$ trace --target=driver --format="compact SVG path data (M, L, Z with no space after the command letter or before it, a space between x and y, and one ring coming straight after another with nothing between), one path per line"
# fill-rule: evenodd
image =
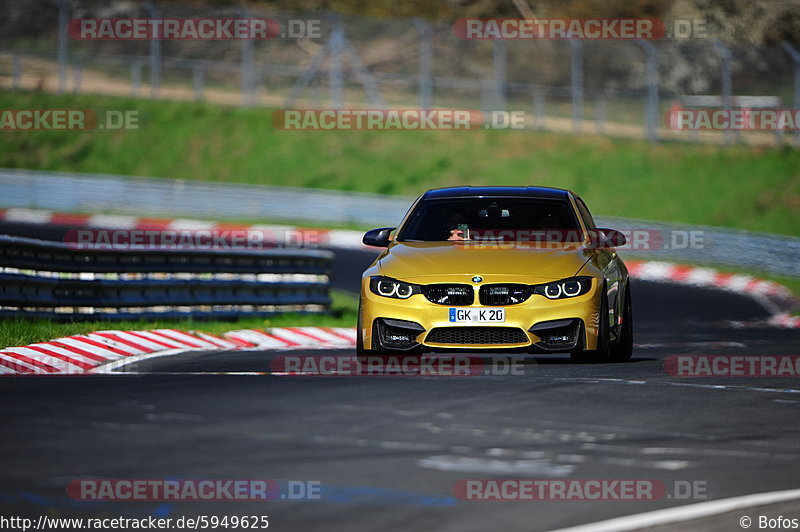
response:
M447 232L446 236L448 241L463 241L468 239L463 228L466 224L466 219L461 213L454 213L447 217L446 226L448 232Z

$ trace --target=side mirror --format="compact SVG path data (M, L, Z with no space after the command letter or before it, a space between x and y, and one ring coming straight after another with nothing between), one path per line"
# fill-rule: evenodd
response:
M396 228L391 227L389 228L381 228L368 231L364 236L362 240L363 244L376 247L388 247L390 240L390 234Z
M604 249L624 246L626 244L627 240L624 234L617 230L605 228L599 228L590 231L591 240L594 247L600 249Z

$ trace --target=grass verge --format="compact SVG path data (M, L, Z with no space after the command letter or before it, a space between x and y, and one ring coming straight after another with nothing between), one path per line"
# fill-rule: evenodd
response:
M571 188L585 198L596 214L721 226L794 235L800 234L800 150L785 147L717 146L671 143L651 144L644 141L523 131L337 131L319 132L281 131L272 126L270 109L229 107L193 102L154 101L95 95L56 95L45 93L0 91L0 108L54 109L137 110L140 114L140 130L119 131L5 131L0 146L0 166L34 169L107 173L211 181L294 186L414 196L428 188L460 184L537 185Z
M333 302L329 314L304 314L294 313L280 314L268 317L249 317L231 321L183 320L100 321L57 322L41 319L15 318L0 320L0 348L15 346L22 346L61 337L92 332L105 329L138 330L165 328L202 331L217 334L237 329L296 326L355 327L358 303L356 295L340 290L332 290Z

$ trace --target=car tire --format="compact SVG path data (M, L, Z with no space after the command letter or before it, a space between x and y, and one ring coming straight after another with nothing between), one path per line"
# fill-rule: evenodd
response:
M608 305L604 287L602 294L599 316L597 347L595 350L587 350L583 348L574 351L570 353L570 357L573 362L580 363L604 363L610 361L611 351L608 320Z
M624 362L631 359L633 348L633 329L632 310L630 285L629 282L626 286L624 299L621 329L617 343L611 346L611 360L615 362Z

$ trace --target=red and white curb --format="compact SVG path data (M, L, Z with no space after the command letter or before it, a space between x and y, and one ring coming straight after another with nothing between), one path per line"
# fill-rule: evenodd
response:
M354 328L327 327L288 327L261 330L251 329L229 331L221 336L200 332L189 332L167 329L136 331L109 330L61 338L20 347L10 347L0 350L0 375L19 375L23 374L48 375L107 373L128 364L150 358L192 351L269 350L317 349L336 349L355 347L356 333Z
M769 324L777 327L788 328L800 328L800 316L793 316L786 314L778 314L771 317L768 321Z
M742 274L724 273L705 267L696 267L658 261L643 261L625 260L630 274L635 278L657 282L668 282L698 287L715 288L749 296L757 299L762 298L770 300L779 299L789 301L793 300L793 293L786 287L777 283Z
M250 225L191 219L174 219L139 217L119 215L96 215L61 213L36 209L10 208L0 210L0 221L80 227L95 229L102 229L128 231L238 231L259 232L263 234L265 243L292 245L306 245L347 249L368 249L362 242L363 233L359 231L298 227L285 225L263 224Z
M790 316L787 311L796 305L792 291L781 284L743 274L723 273L710 268L690 266L658 261L641 261L625 260L630 276L647 281L673 283L697 287L723 290L750 297L758 302L773 315L766 320L759 322L731 322L735 326L762 326L788 328L800 328L800 317Z

